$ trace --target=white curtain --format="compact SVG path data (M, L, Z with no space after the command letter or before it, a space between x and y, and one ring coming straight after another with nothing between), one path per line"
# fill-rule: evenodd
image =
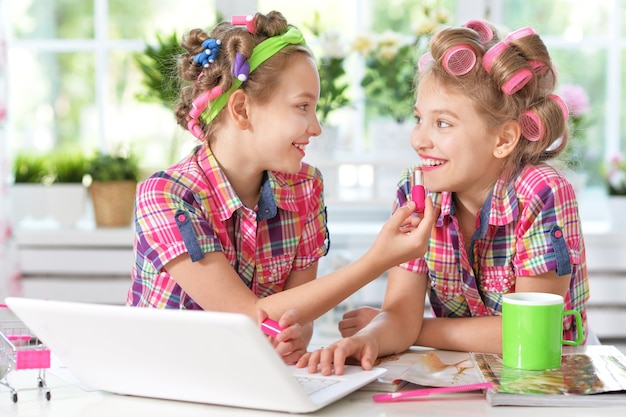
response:
M8 183L10 166L9 156L7 152L8 146L7 130L8 98L7 40L6 36L8 29L7 0L0 0L0 304L7 295L16 295L20 293L20 274L18 266L16 242L10 214L10 200Z

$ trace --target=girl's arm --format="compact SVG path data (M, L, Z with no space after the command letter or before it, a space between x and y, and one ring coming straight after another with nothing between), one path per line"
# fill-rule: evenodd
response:
M487 317L453 318L430 318L424 319L422 330L416 340L415 345L424 346L447 350L501 353L502 349L502 322L500 316L489 316ZM552 271L538 276L516 278L515 292L545 292L558 294L565 297L568 291L570 280L570 275L558 276Z
M428 240L435 221L435 215L431 200L427 199L426 210L421 220L411 215L414 209L413 202L399 209L393 215L384 225L372 246L363 256L350 264L325 276L260 299L250 291L235 272L225 256L219 252L206 253L203 259L193 263L187 254L180 256L166 265L167 270L182 288L205 310L238 312L246 314L256 320L257 308L263 308L271 318L278 319L286 310L297 309L299 323L311 322L333 308L346 298L393 266L423 255L428 247ZM412 227L404 227L408 224Z
M367 334L373 336L378 344L378 357L402 352L409 348L418 337L422 326L424 314L427 280L425 274L418 274L399 267L395 267L389 270L386 289L381 311L372 321L372 322L356 334Z
M308 367L310 373L320 372L325 375L333 373L340 375L344 372L346 358L353 358L359 361L364 369L371 369L377 357L403 352L411 346L420 332L424 311L426 284L426 277L422 274L417 274L395 266L389 272L386 292L381 312L365 327L352 336L336 341L326 348L305 354L296 365L300 367Z

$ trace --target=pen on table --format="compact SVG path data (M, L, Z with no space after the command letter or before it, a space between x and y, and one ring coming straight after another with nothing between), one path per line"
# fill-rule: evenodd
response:
M456 393L494 388L492 382L484 382L482 383L478 383L453 386L439 387L423 388L412 390L389 393L374 394L372 399L376 402L391 402L419 398L437 394L452 393Z

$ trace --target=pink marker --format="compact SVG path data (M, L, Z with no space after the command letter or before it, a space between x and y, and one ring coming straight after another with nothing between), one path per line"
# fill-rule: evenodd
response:
M284 330L279 324L278 322L269 318L266 318L261 324L261 330L266 334L270 336L275 337Z
M411 198L416 204L415 212L419 214L423 214L425 210L425 202L426 194L425 189L423 183L421 166L415 166L413 173L413 184L411 190Z

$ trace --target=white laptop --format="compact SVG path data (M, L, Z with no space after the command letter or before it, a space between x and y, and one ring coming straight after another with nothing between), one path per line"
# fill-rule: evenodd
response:
M17 316L83 384L96 389L120 394L296 413L305 413L317 410L345 396L372 381L386 371L383 367L364 372L359 366L348 366L344 375L326 377L284 364L255 322L245 315L230 313L143 308L10 297L5 302Z

